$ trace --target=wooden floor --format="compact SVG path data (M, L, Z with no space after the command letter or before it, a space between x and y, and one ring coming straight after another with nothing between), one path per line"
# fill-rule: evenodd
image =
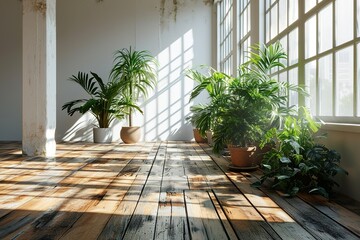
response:
M181 142L158 142L135 145L127 145L117 144L101 145L85 143L58 144L57 158L51 159L22 157L19 143L0 143L0 239L146 239L247 239L360 239L360 221L358 205L347 205L350 209L317 197L304 195L294 198L282 198L271 190L251 188L250 183L256 180L259 173L235 173L228 170L228 159L213 156L208 146Z

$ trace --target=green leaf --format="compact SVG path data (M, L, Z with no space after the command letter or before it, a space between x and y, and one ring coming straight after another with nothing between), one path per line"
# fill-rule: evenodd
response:
M277 175L279 176L274 176L279 180L283 180L288 179L291 177L287 175Z
M287 163L291 163L291 160L289 158L285 157L281 157L280 160L281 162L287 164Z
M273 169L272 168L271 165L266 164L262 164L263 167L269 170Z
M290 192L289 194L292 196L295 196L299 191L300 190L299 187L293 187Z
M299 154L300 153L300 149L301 147L298 142L294 141L295 140L290 140L289 142L293 149L295 150L296 154Z
M323 196L327 198L329 198L329 195L327 191L322 187L316 187L318 188L314 188L309 191L309 193L318 193Z

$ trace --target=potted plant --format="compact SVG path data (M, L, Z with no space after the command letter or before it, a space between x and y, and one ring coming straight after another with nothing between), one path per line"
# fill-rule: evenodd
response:
M69 116L73 116L73 114L77 112L84 114L89 111L90 111L97 121L97 128L93 128L93 132L94 142L99 143L108 143L112 141L112 130L109 126L115 118L119 119L123 119L126 113L126 108L132 107L136 108L138 107L134 105L124 97L119 95L123 86L119 83L114 81L110 81L106 83L94 72L90 72L90 75L82 72L78 72L77 76L73 75L69 80L78 84L82 87L89 96L89 98L74 100L66 103L62 106L62 110L66 110Z
M221 152L227 144L229 147L232 161L234 166L246 168L255 165L254 160L256 146L259 142L265 131L273 126L280 126L284 115L288 115L292 111L292 107L287 107L288 93L291 90L302 92L301 88L297 86L293 86L273 79L270 74L272 68L277 67L284 67L280 60L286 58L286 56L279 42L269 46L255 46L250 54L249 61L243 64L239 67L239 77L232 80L227 94L224 95L226 100L217 108L219 109L216 113L217 123L214 129L214 152ZM246 158L240 164L239 159L234 159L232 151L242 150L241 152Z
M333 177L339 173L349 174L339 166L341 156L335 150L331 150L321 145L315 143L316 138L314 134L318 131L320 124L314 121L307 109L301 107L299 116L287 116L283 128L279 130L275 128L270 129L265 135L261 145L272 143L273 147L264 157L262 166L264 174L259 182L255 183L254 186L259 186L268 179L272 179L272 187L277 190L281 191L282 195L289 196L293 196L302 191L306 191L310 193L318 193L328 198L334 185L339 185L334 181Z
M111 72L111 76L114 81L118 82L123 86L121 89L121 93L132 105L127 108L128 123L129 127L122 127L120 135L124 143L135 143L139 141L141 136L140 126L133 126L132 115L133 110L139 110L139 108L136 104L140 96L146 97L148 94L148 89L154 89L157 82L157 77L155 73L155 68L157 65L156 59L147 51L139 51L133 50L130 46L130 49L123 49L116 52L115 55L114 66Z
M209 72L208 76L207 76L196 70L189 70L187 77L195 81L197 84L191 93L189 102L197 97L200 93L205 92L208 94L209 102L205 104L199 104L195 105L190 108L191 116L188 118L194 127L194 135L196 142L205 142L207 138L207 140L210 145L212 145L212 130L215 123L215 113L218 109L219 104L223 100L222 96L226 93L231 79L232 78L224 73L217 71L210 67L208 72Z

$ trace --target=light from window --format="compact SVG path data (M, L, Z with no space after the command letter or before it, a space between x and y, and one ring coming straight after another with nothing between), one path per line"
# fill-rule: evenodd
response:
M316 72L316 61L308 62L305 66L305 80L306 90L310 95L310 96L306 98L306 106L310 108L311 112L315 114L317 113L317 105L316 107L317 101L317 85L316 81L317 77Z
M321 53L332 48L333 37L332 14L332 4L329 4L329 5L320 11L318 16L319 22L318 30L319 44L319 53Z
M320 116L332 116L333 114L333 88L332 67L332 54L323 57L319 59L318 68L319 74L318 78L319 84L319 92L320 112Z
M305 58L309 58L316 55L317 40L316 27L316 16L313 16L305 22Z
M336 33L336 44L337 46L342 44L353 39L353 34L354 30L353 29L353 0L337 0L336 3L335 11Z
M354 77L353 74L353 45L337 52L336 55L336 116L353 116L353 91L354 87L353 82Z

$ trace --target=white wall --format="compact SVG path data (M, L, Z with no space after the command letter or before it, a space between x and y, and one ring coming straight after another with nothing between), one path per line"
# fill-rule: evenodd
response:
M360 176L359 172L360 168L360 130L358 126L329 126L327 125L323 127L323 131L327 133L327 139L320 141L324 144L329 148L338 151L341 155L341 166L350 173L348 176L344 175L340 175L336 178L340 186L336 190L341 192L348 196L350 196L359 201L360 201L360 189L359 185L360 181Z
M22 128L22 48L22 11L21 2L12 0L1 0L0 3L0 79L0 141L9 140L21 140Z
M90 116L83 116L77 115L69 118L61 108L62 104L72 99L81 97L82 93L79 87L66 80L72 75L80 71L95 71L106 80L112 66L113 54L116 50L132 46L139 50L149 50L160 61L159 74L159 81L156 91L142 104L145 116L137 115L135 122L142 126L145 140L167 139L172 140L186 140L192 138L191 126L186 123L185 118L189 112L189 93L194 86L192 81L184 78L184 69L203 64L210 65L212 59L211 24L212 8L198 0L185 0L179 1L177 14L174 13L172 1L166 1L164 12L160 0L108 0L98 3L94 0L60 0L57 5L58 46L57 51L58 56L57 139L74 141L81 140L91 140L91 127L88 123ZM114 132L118 135L121 124L116 124Z

